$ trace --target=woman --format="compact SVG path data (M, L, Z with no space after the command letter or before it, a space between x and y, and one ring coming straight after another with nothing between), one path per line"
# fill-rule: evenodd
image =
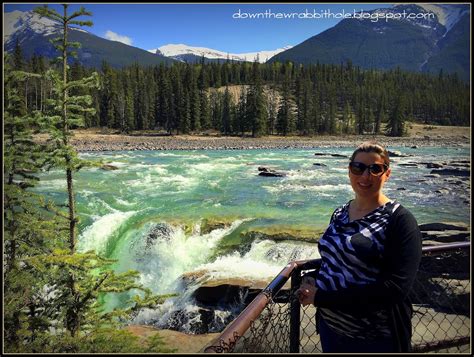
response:
M389 156L387 151L377 143L364 143L355 150L350 159L349 168L350 182L355 194L355 198L334 211L328 228L320 240L318 247L320 252L322 263L315 280L311 278L306 278L296 293L302 305L314 304L318 308L316 316L318 330L321 340L323 352L408 352L411 348L411 326L412 306L408 296L421 259L421 234L414 216L399 203L386 197L381 190L391 174Z

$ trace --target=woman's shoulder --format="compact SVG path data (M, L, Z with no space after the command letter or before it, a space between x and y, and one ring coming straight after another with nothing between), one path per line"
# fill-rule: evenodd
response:
M414 218L413 214L410 211L410 210L405 207L399 202L395 200L391 201L391 205L390 206L392 219L396 218L400 218L405 216L409 218Z
M389 227L387 227L395 230L417 228L418 226L417 220L410 210L398 202L395 202L390 218Z

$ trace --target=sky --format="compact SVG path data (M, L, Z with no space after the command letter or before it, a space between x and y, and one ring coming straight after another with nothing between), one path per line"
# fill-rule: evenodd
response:
M391 3L345 3L332 4L310 3L283 4L279 3L246 3L200 3L184 4L144 3L140 4L132 3L75 3L70 5L67 13L72 13L82 5L94 15L90 17L83 17L84 20L92 20L94 25L86 30L100 37L123 42L142 49L149 50L168 44L185 44L190 46L205 47L231 53L242 53L276 49L289 45L294 46L336 25L341 19L341 14L391 7ZM3 12L10 12L15 10L28 11L42 4L4 3ZM62 13L62 8L59 4L49 3L48 6Z

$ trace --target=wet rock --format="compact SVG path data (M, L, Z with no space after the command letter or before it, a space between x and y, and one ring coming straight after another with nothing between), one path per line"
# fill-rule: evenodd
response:
M410 155L401 153L400 151L392 151L388 150L389 157L408 157L412 155Z
M327 167L327 165L322 163L313 163L314 166L325 167Z
M420 224L419 227L421 231L442 231L451 230L464 231L468 231L468 225L464 223L460 222L439 222L435 223L432 223Z
M117 167L113 165L107 164L105 164L101 166L101 169L109 171L114 170L118 170L118 167Z
M399 187L399 188L396 189L400 191L404 191L407 189L403 187Z
M214 309L206 307L201 307L191 310L178 310L173 312L168 319L166 323L166 327L172 330L184 332L190 334L204 334L212 332L221 332L225 327L235 316L232 314L227 314L227 317L222 318L221 316L217 316L218 312Z
M230 279L222 281L207 282L195 290L192 297L199 303L208 306L218 306L241 305L248 305L260 292L264 288L260 286L255 288L256 284L247 281L236 279Z
M287 175L284 173L278 172L274 170L266 168L261 168L264 170L260 170L260 167L259 170L259 176L274 177L283 177Z
M450 164L470 164L470 160L452 160L454 161L450 161Z
M470 170L454 169L440 169L438 170L433 170L429 173L432 174L444 175L461 176L466 176L464 177L470 176Z
M316 153L313 155L318 156L327 156L343 158L349 158L349 156L341 154L337 154L323 153Z
M449 165L453 167L459 167L466 168L470 168L470 164L468 163L450 163Z
M427 163L426 166L426 168L441 168L445 165L438 163Z
M146 237L146 246L147 248L155 244L157 239L159 238L163 239L168 240L171 238L172 233L172 229L168 224L164 223L158 223L154 225L153 225L151 229L149 231Z
M200 230L201 229L201 234L207 234L217 229L223 229L228 228L231 224L233 222L224 222L207 219L204 219L201 224Z

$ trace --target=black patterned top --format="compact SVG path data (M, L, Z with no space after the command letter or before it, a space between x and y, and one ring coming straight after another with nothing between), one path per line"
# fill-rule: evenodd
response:
M317 288L326 291L335 291L342 290L352 287L375 283L381 272L385 238L385 232L390 218L400 205L395 201L390 201L371 212L360 219L350 222L348 209L350 202L336 209L331 218L330 225L320 240L318 245L322 263L316 279ZM339 333L350 337L368 339L390 336L388 317L388 312L383 309L376 310L359 314L356 310L346 311L326 307L317 309L330 328Z

